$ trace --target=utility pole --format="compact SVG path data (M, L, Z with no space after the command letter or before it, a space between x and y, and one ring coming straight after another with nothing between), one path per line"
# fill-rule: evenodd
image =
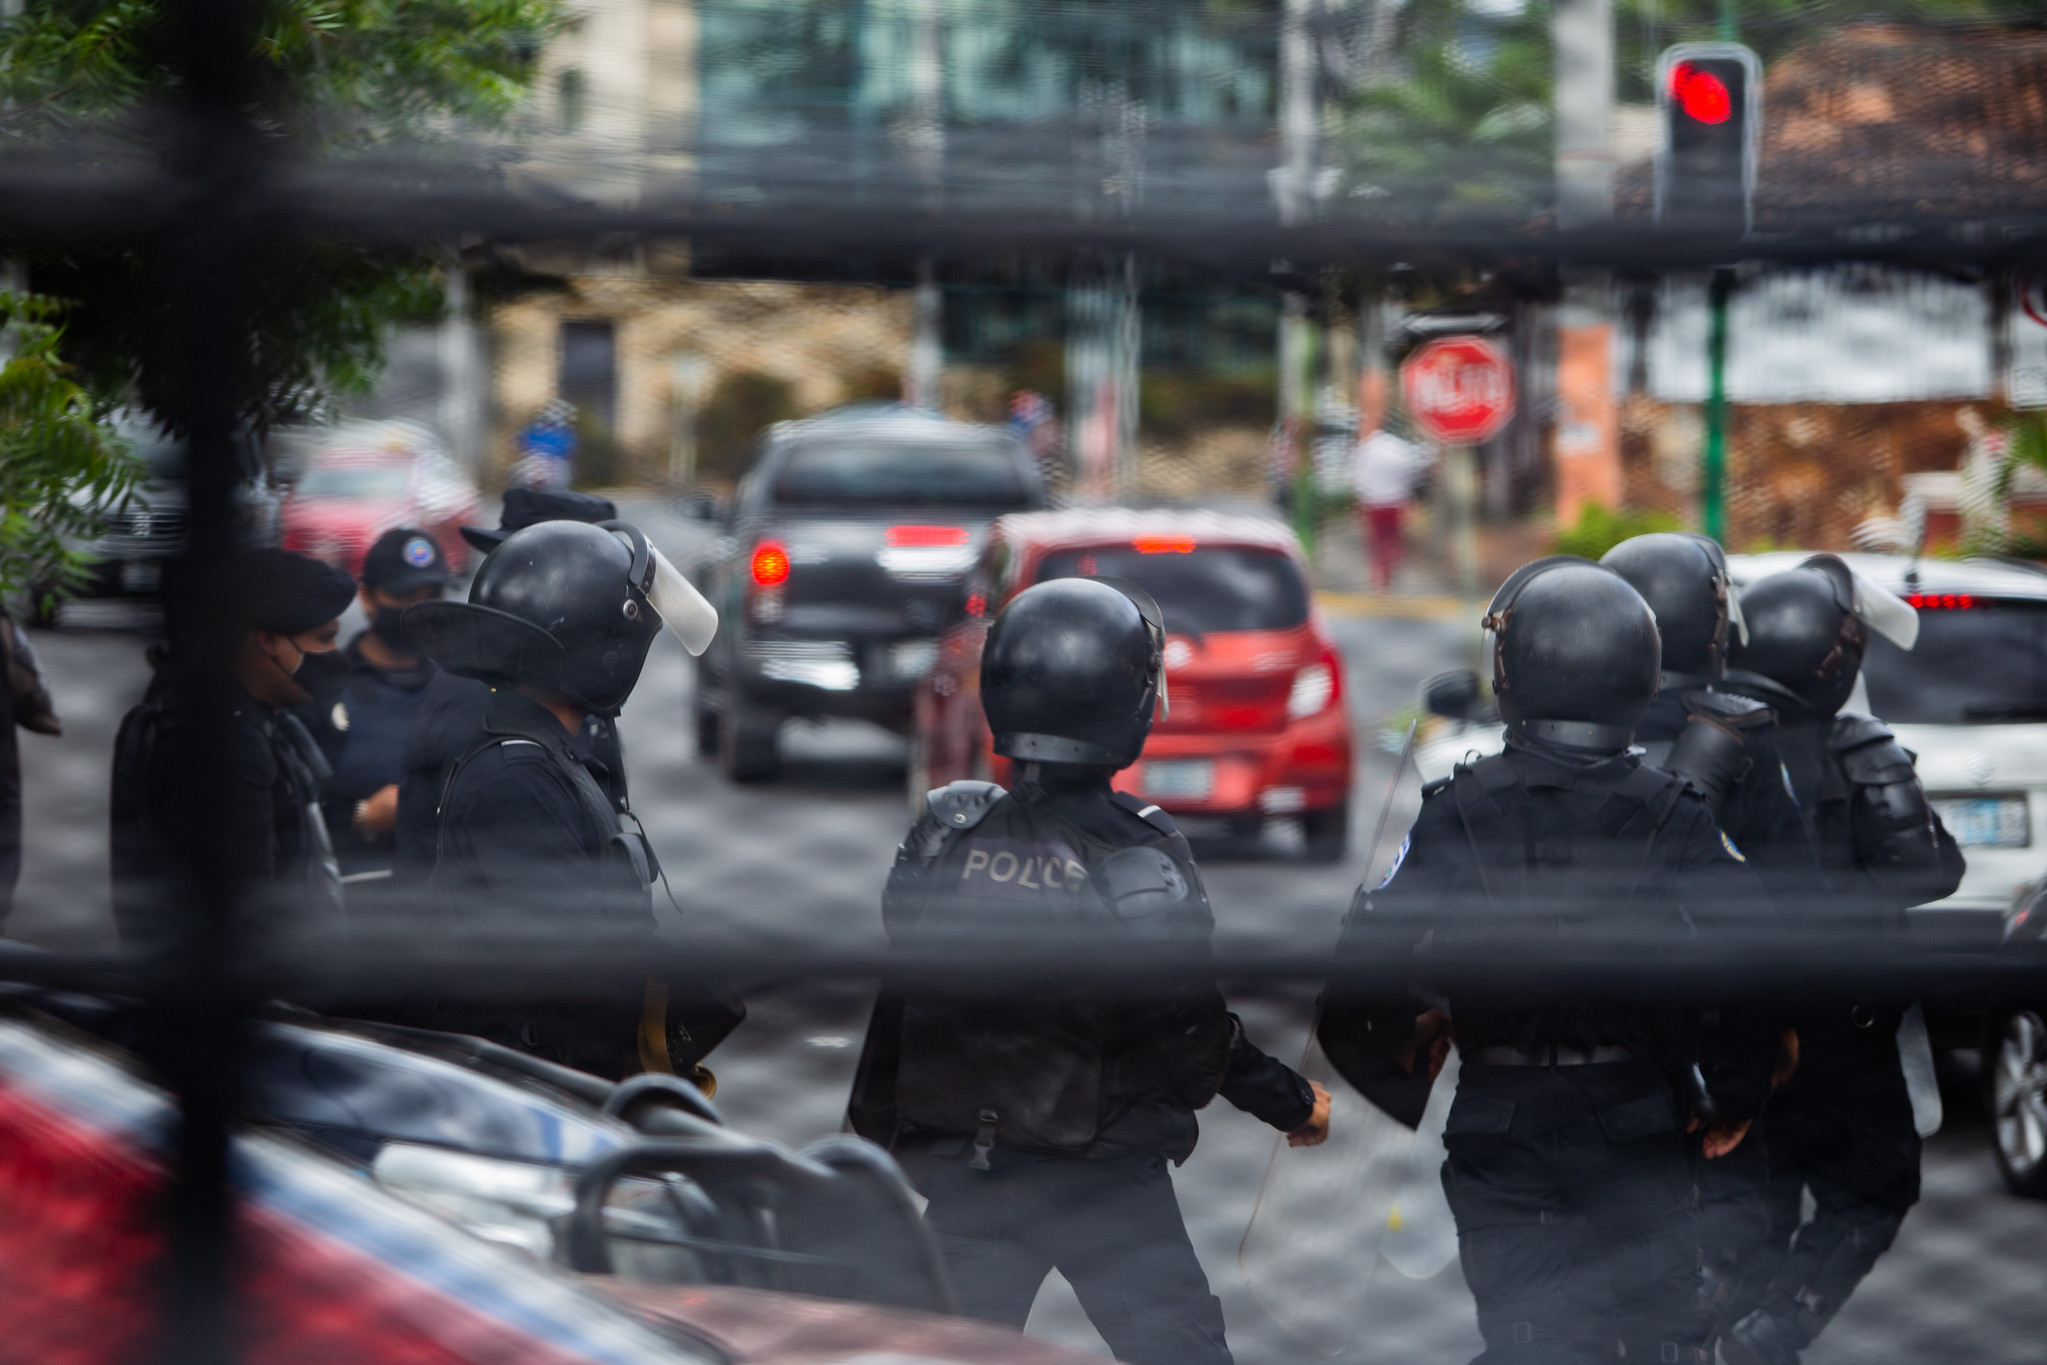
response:
M934 214L940 205L945 136L943 117L943 56L939 0L914 0L915 30L909 70L913 101L910 152L924 185L924 210ZM941 402L940 383L943 361L942 324L942 296L937 280L935 258L928 253L919 259L915 297L914 330L908 373L905 377L905 402L912 407L936 411Z
M1308 21L1315 0L1285 0L1280 37L1280 103L1281 165L1268 174L1282 225L1293 226L1307 223L1314 217L1319 127L1316 94L1316 56ZM1310 302L1306 294L1292 289L1283 292L1279 331L1279 406L1277 430L1292 468L1291 511L1295 531L1310 554L1314 551L1317 494L1312 447L1315 392L1314 375L1315 337Z
M1562 298L1557 320L1559 416L1554 441L1558 527L1571 525L1590 503L1617 510L1624 494L1620 461L1617 401L1612 380L1614 293L1610 275L1602 270L1567 268L1562 273ZM1607 138L1613 97L1612 0L1555 0L1552 11L1556 135L1555 168L1559 227L1566 232L1602 223L1612 217L1613 161Z

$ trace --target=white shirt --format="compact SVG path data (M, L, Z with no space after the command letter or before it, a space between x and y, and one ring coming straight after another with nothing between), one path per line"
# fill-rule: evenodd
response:
M1420 476L1430 463L1429 451L1382 429L1374 431L1359 443L1354 457L1353 486L1358 501L1365 506L1403 505L1410 500Z

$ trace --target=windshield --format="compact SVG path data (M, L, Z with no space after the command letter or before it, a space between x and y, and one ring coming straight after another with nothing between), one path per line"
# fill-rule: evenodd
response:
M365 466L329 465L315 467L306 473L297 485L296 491L299 497L362 500L399 500L406 495L410 471L403 465L371 465Z
M787 453L774 482L774 501L787 504L949 505L1008 510L1029 506L1029 496L1018 461L1009 449L995 444L946 446L917 443L870 445L817 442L796 446Z
M1201 634L1218 631L1287 629L1301 625L1307 618L1307 591L1299 573L1289 557L1274 551L1237 547L1196 548L1190 552L1146 553L1128 545L1052 553L1041 564L1038 581L1071 576L1105 576L1126 578L1144 588L1160 603L1168 633Z
M1967 609L1920 609L1920 633L1915 649L1906 653L1878 636L1871 640L1863 669L1873 713L1891 723L1955 724L2047 720L2047 602L1974 598Z

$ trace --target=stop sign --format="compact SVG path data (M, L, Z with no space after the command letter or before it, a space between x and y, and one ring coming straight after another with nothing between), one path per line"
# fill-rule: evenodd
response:
M1475 335L1433 339L1414 352L1401 367L1402 390L1410 416L1432 437L1445 444L1476 443L1493 435L1511 418L1515 407L1514 367L1493 343Z

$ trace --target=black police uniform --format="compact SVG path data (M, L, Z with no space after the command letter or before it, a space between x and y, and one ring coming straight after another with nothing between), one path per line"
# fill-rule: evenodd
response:
M1920 1148L1896 1039L1903 1001L1832 999L1797 1011L1800 1067L1765 1110L1763 1129L1769 1160L1769 1232L1764 1248L1743 1276L1749 1298L1762 1293L1763 1329L1781 1354L1738 1356L1744 1344L1731 1340L1722 1347L1732 1359L1789 1360L1825 1326L1891 1243L1919 1192ZM1960 851L1925 800L1908 753L1881 723L1864 715L1818 715L1788 690L1766 678L1736 669L1724 685L1775 707L1780 751L1804 814L1819 872L1800 903L1803 915L1860 945L1905 933L1905 910L1952 893L1964 872ZM1810 1189L1815 1202L1814 1219L1801 1227L1801 1189Z
M213 836L229 853L238 880L253 891L254 921L247 926L258 947L286 945L340 935L345 929L339 872L317 804L326 762L296 717L256 699L238 685L228 683L226 724L217 750L201 752L174 667L160 651L153 653L157 671L144 700L126 715L116 738L110 796L112 908L123 948L148 953L172 943L171 911L178 873L177 849L195 839L195 822L203 819L220 831ZM228 776L226 805L218 810L198 811L193 807L191 775L202 762L220 764Z
M650 854L639 834L626 832L614 804L591 769L591 755L546 708L515 690L494 692L477 733L459 756L447 784L432 879L434 904L457 926L564 941L578 948L653 942ZM639 1001L575 1007L522 1001L520 983L508 983L503 1007L443 1006L436 1014L442 1026L463 1028L581 1070L616 1078L641 1069Z
M1119 1360L1139 1363L1228 1362L1222 1315L1184 1229L1167 1166L1189 1156L1198 1137L1194 1111L1217 1094L1283 1131L1306 1124L1315 1104L1307 1082L1248 1042L1212 984L1134 999L1076 992L1022 999L924 988L883 994L869 1032L850 1111L856 1131L894 1150L925 1194L964 1313L1021 1329L1047 1271L1058 1268ZM1027 763L1015 791L967 781L934 792L898 853L884 896L884 919L896 943L928 942L963 933L982 943L1009 934L1042 952L1046 934L1118 944L1152 943L1206 954L1213 916L1186 843L1164 811L1111 789L1102 769Z
M1430 949L1416 964L1446 994L1464 1064L1446 1130L1445 1188L1458 1224L1464 1273L1476 1299L1486 1365L1612 1358L1618 1341L1629 1359L1700 1361L1708 1327L1700 1305L1692 1166L1685 1135L1691 1104L1671 1078L1699 1065L1724 1118L1755 1112L1766 1086L1767 1064L1752 1045L1703 1051L1689 1010L1652 997L1581 999L1460 986L1453 966L1458 952L1493 933L1628 936L1648 951L1677 949L1696 931L1737 923L1754 911L1755 882L1695 791L1630 754L1596 756L1509 736L1505 750L1428 787L1400 863L1353 913L1338 953L1376 956ZM1331 990L1318 1036L1351 1083L1367 1090L1415 1017L1349 992Z
M1777 748L1777 721L1773 710L1756 700L1708 686L1704 677L1664 673L1663 687L1635 730L1646 764L1676 770L1702 794L1725 832L1755 872L1763 890L1780 913L1804 914L1803 898L1810 890L1813 866L1802 815ZM1768 1193L1769 1162L1763 1132L1756 1130L1730 1154L1697 1164L1698 1224L1708 1304L1719 1327L1753 1306L1748 1269L1771 1238L1773 1218Z
M401 879L423 882L430 873L439 846L440 810L448 779L457 760L480 733L492 704L492 688L484 682L436 670L424 687L403 742L396 780L400 786L394 839L394 868ZM592 714L585 719L577 737L582 761L604 790L616 812L627 810L628 795L622 748L614 719Z
M332 770L321 791L321 806L343 875L393 868L395 845L391 836L366 837L354 827L355 805L400 780L405 748L415 717L439 669L424 658L408 668L383 668L363 654L361 634L340 651L308 660L299 677L312 699L297 709Z

